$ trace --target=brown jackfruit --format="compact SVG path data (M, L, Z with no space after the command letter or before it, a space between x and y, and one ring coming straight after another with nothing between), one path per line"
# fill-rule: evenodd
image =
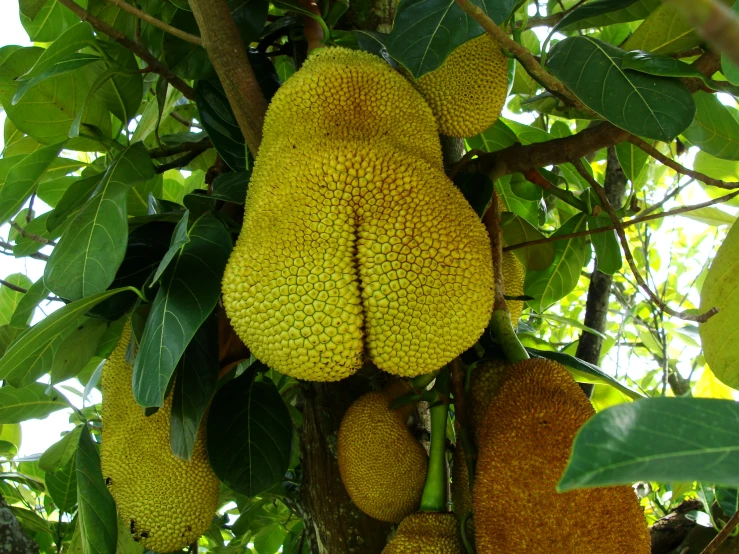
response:
M132 366L126 362L126 352L131 336L131 326L127 324L120 340L103 368L101 379L103 424L101 450L101 465L106 484L116 502L118 513L135 540L150 550L163 553L178 550L190 544L209 528L216 511L220 484L208 462L205 438L205 424L201 423L190 462L182 460L171 454L169 436L172 393L168 395L163 406L153 415L146 417L142 408L135 401L132 390Z
M478 554L506 553L511 554L549 554L587 552L602 554L649 554L650 540L644 515L632 487L626 486L588 489L557 493L555 487L565 468L576 432L594 412L590 402L564 367L549 360L533 359L517 363L510 367L508 376L486 414L481 432L474 491L475 540Z
M383 550L381 554L465 554L465 550L460 536L458 520L454 514L448 513L420 512L410 515L403 520L398 527L397 534L391 539Z
M338 434L337 453L341 478L349 495L358 508L375 519L392 522L398 522L418 508L426 479L428 457L425 450L416 440L407 427L408 418L415 409L415 404L411 403L394 410L389 409L392 401L410 390L406 383L398 380L381 392L371 392L362 396L351 405L343 417Z
M276 93L266 115L263 139L248 189L242 230L223 277L224 306L236 332L259 359L276 370L304 380L334 381L354 373L362 364L365 350L379 369L409 377L434 371L473 344L487 325L492 309L494 284L489 239L477 215L443 172L440 145L432 112L412 86L380 58L364 52L332 47L314 50L305 64Z
M495 123L501 111L507 95L508 87L508 61L495 40L486 33L478 37L466 42L452 52L438 69L423 75L416 81L416 87L431 107L438 122L440 132L446 135L456 137L469 137L479 134Z

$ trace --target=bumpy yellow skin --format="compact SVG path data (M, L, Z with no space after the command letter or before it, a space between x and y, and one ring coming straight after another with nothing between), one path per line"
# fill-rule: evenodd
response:
M523 296L524 292L525 268L513 252L503 252L502 267L502 271L504 280L505 296ZM524 301L512 300L506 302L509 311L512 325L515 330L524 307ZM500 195L496 196L501 213L509 211Z
M588 489L557 493L555 487L565 468L576 431L595 413L587 398L563 366L547 360L531 359L512 365L498 395L486 413L480 439L474 493L475 536L477 553L484 554L503 552L510 554L552 553L645 554L650 553L650 539L645 518L632 488L627 486Z
M465 554L464 547L460 536L458 519L452 513L435 513L427 512L413 514L405 518L400 524L396 535L383 549L382 554Z
M409 390L404 383L398 382L381 392L370 392L357 399L348 409L342 420L338 434L337 455L341 477L348 494L359 509L375 519L391 522L399 522L418 508L424 487L428 462L426 451L415 439L407 427L407 419L415 406L410 404L395 410L390 409L391 402Z
M506 99L508 86L508 62L498 45L489 35L484 34L465 43L453 51L439 68L420 77L416 84L417 88L431 107L438 122L441 134L456 137L468 137L476 135L487 129L497 120Z
M201 424L190 463L176 458L170 451L169 423L173 396L168 396L163 406L153 416L145 417L143 410L135 401L132 391L132 366L126 363L125 357L131 334L130 325L126 325L123 336L103 368L101 382L103 399L102 408L103 427L102 431L101 460L102 472L110 491L116 502L119 516L136 541L152 551L164 553L179 550L194 541L209 528L217 507L219 482L208 463L205 440L205 426Z
M267 112L262 143L249 186L242 230L223 277L224 306L236 331L255 356L274 369L300 379L331 382L349 376L362 365L365 349L377 367L396 375L415 376L436 370L473 344L486 327L492 308L494 283L489 238L473 210L443 172L440 146L432 113L419 94L379 57L342 48L322 48L314 52L304 66L279 89Z

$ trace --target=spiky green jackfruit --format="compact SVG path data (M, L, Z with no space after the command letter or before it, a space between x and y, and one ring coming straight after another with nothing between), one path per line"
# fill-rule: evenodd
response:
M275 369L300 379L331 381L349 376L362 365L364 351L379 368L396 375L413 376L435 371L474 343L488 323L493 303L492 259L487 233L473 210L443 172L440 146L432 113L417 91L381 59L370 54L336 47L318 49L276 93L266 115L263 139L248 189L242 230L223 277L224 304L235 330L257 358Z
M342 420L338 434L337 455L342 480L349 495L358 508L375 519L392 522L398 522L418 508L426 479L428 459L425 449L418 443L407 427L407 421L416 404L409 404L394 410L390 409L391 402L411 389L403 382L397 381L381 392L370 392L357 399L348 409Z
M209 528L217 508L219 481L208 463L205 439L205 425L201 423L191 460L185 462L171 453L169 432L172 397L171 392L161 408L153 415L146 417L143 410L135 401L132 390L132 366L126 363L126 352L131 336L131 327L127 324L121 339L103 368L101 379L102 395L102 427L101 463L103 476L117 506L118 513L135 540L150 550L164 553L178 550L190 544Z
M394 538L390 540L381 554L464 554L465 550L460 536L459 523L455 515L450 513L421 512L410 515L401 522Z
M556 362L540 359L531 359L514 364L485 416L481 433L474 489L475 547L479 554L503 553L512 554L596 552L600 554L649 554L650 540L644 515L632 488L627 486L597 488L558 493L555 487L565 468L576 432L594 412L590 402L565 368Z
M468 41L453 51L439 68L423 75L416 82L416 87L431 107L438 122L440 132L446 135L456 137L469 137L479 134L495 123L501 111L507 95L508 85L508 62L495 40L486 33L478 37Z

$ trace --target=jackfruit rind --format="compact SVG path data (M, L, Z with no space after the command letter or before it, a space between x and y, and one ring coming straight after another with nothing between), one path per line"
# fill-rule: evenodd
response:
M511 297L524 296L524 284L526 271L524 266L512 251L503 252L502 266L502 270L504 282L505 295ZM524 307L524 301L520 300L507 300L506 304L508 308L512 325L515 330ZM499 208L501 213L509 211L500 195L496 195Z
M519 554L537 552L596 552L600 554L649 554L650 539L644 515L632 488L627 486L588 489L557 493L555 487L565 468L576 432L594 412L587 398L564 367L550 360L532 359L514 364L494 401L486 413L481 434L474 491L475 540L478 554L500 552Z
M418 443L407 427L408 414L415 404L409 404L395 410L390 410L390 403L410 389L401 382L396 382L384 391L367 393L359 398L349 407L342 420L338 434L337 455L341 477L348 494L358 508L368 515L381 521L398 522L418 508L426 479L428 459L425 449Z
M486 231L464 198L443 172L439 141L432 112L412 86L380 59L368 53L333 47L318 49L275 95L266 115L263 140L247 193L243 227L223 279L224 304L235 330L257 358L276 370L301 379L328 381L343 379L361 367L365 350L376 366L395 375L414 376L434 371L473 344L487 326L493 303L492 257Z
M739 223L735 222L718 250L701 289L701 313L715 307L719 309L718 313L701 323L699 329L703 350L709 367L717 378L728 386L735 388L739 388L739 313L739 278L737 274L739 270Z
M201 423L190 463L175 457L170 450L169 426L173 394L168 395L162 407L153 415L146 417L143 410L135 401L132 390L132 366L126 363L126 352L131 336L131 327L128 323L119 342L103 368L101 379L102 395L102 420L101 467L108 487L116 502L118 512L136 541L154 552L169 552L181 549L196 540L210 525L217 508L219 482L206 459L205 426Z
M453 51L439 68L420 77L416 83L416 87L431 107L438 122L440 132L446 135L456 137L469 137L479 134L495 123L503 107L508 91L508 61L495 40L486 33L465 43Z
M400 524L394 538L390 540L381 554L465 554L465 550L460 536L459 523L455 515L450 513L443 513L425 512L423 513L415 513L405 518Z

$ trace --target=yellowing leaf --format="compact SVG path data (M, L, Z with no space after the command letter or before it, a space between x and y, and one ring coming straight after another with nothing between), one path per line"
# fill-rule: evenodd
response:
M736 391L719 381L713 373L708 365L706 365L702 375L693 388L692 393L694 397L715 398L733 400L735 399L734 394Z

